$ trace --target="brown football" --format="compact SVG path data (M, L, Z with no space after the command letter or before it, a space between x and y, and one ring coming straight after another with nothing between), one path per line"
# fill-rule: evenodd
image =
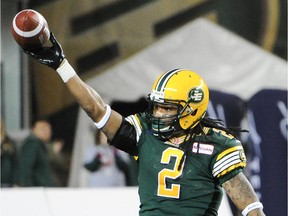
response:
M16 14L12 22L11 31L13 36L15 40L22 48L30 50L39 48L41 47L49 40L50 34L49 28L46 19L38 12L34 10L30 9L25 9Z

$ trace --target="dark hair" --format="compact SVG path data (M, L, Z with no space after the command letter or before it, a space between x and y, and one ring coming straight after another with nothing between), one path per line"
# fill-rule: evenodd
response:
M223 121L220 119L214 119L207 117L203 117L205 118L201 119L198 125L201 129L201 131L204 135L203 131L203 127L209 127L219 129L224 131L228 134L230 134L238 138L238 137L241 132L248 132L248 130L242 129L238 127L225 127Z

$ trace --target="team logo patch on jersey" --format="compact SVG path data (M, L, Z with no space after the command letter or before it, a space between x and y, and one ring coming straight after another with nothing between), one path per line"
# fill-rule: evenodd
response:
M244 152L244 150L242 150L239 152L239 156L242 162L246 162L246 156Z
M200 88L196 88L192 89L189 93L189 102L198 103L202 101L204 97L204 93L202 89Z
M174 137L165 142L165 144L173 145L174 146L179 147L179 145L183 143L185 140L186 135L184 135L180 137ZM191 136L188 136L188 140L190 137Z
M214 150L214 146L212 145L199 143L195 142L192 147L192 152L195 153L210 155L212 155Z

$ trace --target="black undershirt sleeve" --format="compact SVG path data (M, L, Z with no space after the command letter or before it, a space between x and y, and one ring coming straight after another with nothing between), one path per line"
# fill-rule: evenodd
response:
M108 144L115 146L116 148L128 153L129 154L133 156L137 156L138 154L137 141L136 134L136 130L133 125L132 125L127 121L123 118L120 128L119 128L111 142Z

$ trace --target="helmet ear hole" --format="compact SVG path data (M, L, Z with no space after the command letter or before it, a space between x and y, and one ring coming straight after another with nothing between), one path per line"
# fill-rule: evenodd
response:
M198 109L196 109L196 111L195 109L191 115L194 116L197 114Z

